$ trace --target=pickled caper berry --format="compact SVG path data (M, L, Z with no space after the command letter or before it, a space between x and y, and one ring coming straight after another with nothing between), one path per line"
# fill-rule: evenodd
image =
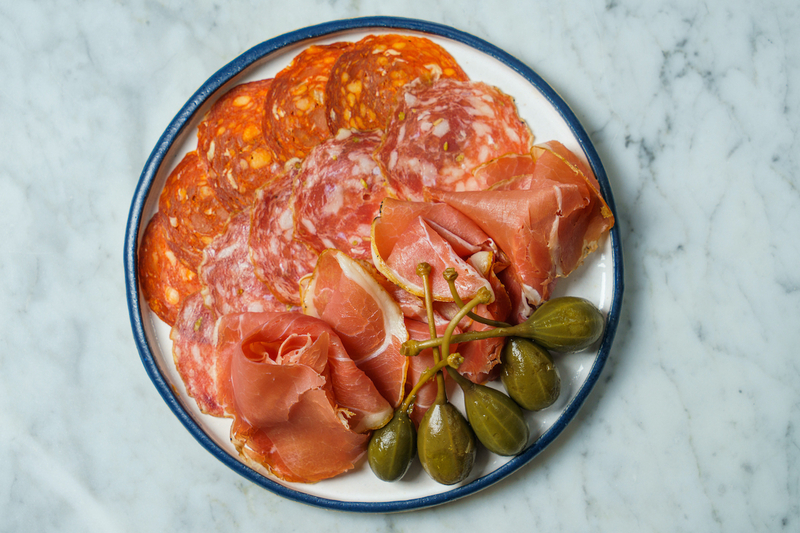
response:
M476 457L476 444L474 434L468 423L461 413L450 402L436 403L429 408L419 426L417 445L419 457L424 470L437 482L446 485L451 485L464 480L470 473Z
M527 339L513 337L508 339L501 355L502 367L501 380L512 399L523 408L532 411L537 411L550 406L556 401L560 393L561 385L560 375L551 355L547 350Z
M457 382L464 392L464 402L467 418L477 438L489 451L502 456L516 455L523 450L528 441L529 430L521 409L512 399L498 390L482 385L476 384L459 375L456 371L448 369L449 373Z
M403 477L409 468L416 454L416 428L404 409L398 409L388 424L373 432L368 448L368 462L372 470L379 479L390 482L398 480Z
M524 336L532 339L545 348L561 352L574 352L582 350L594 344L601 336L604 325L604 318L598 309L590 302L582 298L574 297L561 297L547 301L537 308L528 320L524 323L529 334Z

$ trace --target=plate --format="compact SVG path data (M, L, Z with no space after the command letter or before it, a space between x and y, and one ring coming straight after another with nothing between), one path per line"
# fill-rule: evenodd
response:
M532 129L537 142L557 139L590 164L599 182L606 201L616 216L610 185L599 158L586 133L569 107L534 71L510 55L483 40L449 27L419 20L383 17L373 17L335 21L302 29L263 42L242 54L210 77L180 110L158 141L144 167L133 198L127 226L124 255L128 307L135 341L145 368L165 402L197 441L219 460L249 480L286 498L328 509L363 512L387 512L411 510L445 503L478 492L519 470L546 447L568 426L596 383L609 354L619 318L623 290L621 245L617 225L579 269L558 284L554 296L569 294L590 299L607 317L605 332L596 349L556 358L562 378L562 393L556 404L545 410L527 415L532 435L528 449L514 458L501 458L481 449L471 476L458 486L442 486L429 479L417 462L401 481L387 484L377 479L363 460L353 472L311 485L283 482L242 464L229 440L230 420L203 415L186 392L172 360L169 328L150 311L139 290L136 268L138 246L147 223L157 209L158 197L169 173L187 152L196 148L196 127L215 99L238 83L272 77L306 46L341 41L356 41L369 34L400 32L428 37L450 52L470 78L494 85L515 98L520 114Z

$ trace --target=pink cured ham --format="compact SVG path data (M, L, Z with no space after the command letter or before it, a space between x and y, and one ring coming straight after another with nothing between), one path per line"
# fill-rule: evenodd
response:
M249 258L250 210L245 210L233 217L230 221L225 233L213 240L204 251L204 258L198 270L198 276L203 286L202 291L205 304L219 315L242 312L281 311L287 307L276 299L265 284L257 278L254 267Z
M312 271L319 255L307 245L296 238L294 227L294 213L292 207L292 173L288 172L258 192L253 210L252 221L250 232L250 258L254 266L255 274L282 303L300 306L299 279Z
M328 248L336 248L357 259L370 260L370 225L378 213L381 202L386 195L386 186L372 155L381 140L381 133L354 133L349 130L340 130L336 137L316 146L304 161L295 178L293 204L298 237L319 252Z
M352 469L366 451L369 435L352 432L342 423L330 401L329 395L322 389L311 389L303 393L289 410L287 422L265 427L252 426L241 418L236 417L231 429L231 440L243 458L257 468L262 467L277 477L290 482L313 483L336 476Z
M205 306L201 294L197 292L185 299L170 333L170 338L173 343L173 359L186 388L187 394L194 399L202 412L217 417L224 416L224 409L219 398L219 382L216 363L217 357L213 341L213 336L216 320L216 314Z
M480 256L491 263L496 255L497 249L492 240L473 222L457 210L445 204L435 204L420 202L409 202L386 198L382 205L380 217L374 221L372 229L372 254L373 262L380 272L390 280L416 296L424 297L423 279L416 274L416 267L423 260L432 266L431 274L433 298L438 301L453 301L449 286L442 276L444 268L454 267L459 275L455 283L460 296L465 299L473 298L481 286L491 290L490 282L466 260L471 257Z
M538 148L533 172L496 183L491 190L476 192L431 191L432 198L450 204L476 222L498 245L509 258L511 266L499 275L508 288L515 308L515 321L524 320L526 304L538 305L549 297L557 278L571 273L597 245L599 240L613 224L613 216L587 176L556 153L546 148Z
M527 126L519 117L513 99L495 88L481 82L442 79L430 86L421 85L408 89L387 127L385 139L376 155L392 192L400 198L412 200L423 200L426 187L453 191L478 190L486 187L475 179L472 171L482 164L509 153L527 153L531 148L532 136Z
M392 415L392 409L348 356L336 333L321 320L296 313L244 313L222 317L217 330L219 349L230 355L227 365L229 378L225 390L235 418L231 433L232 442L245 460L260 465L279 478L289 481L310 483L328 478L351 469L365 451L368 438L367 431L385 424Z
M400 345L408 339L400 308L370 272L344 253L336 250L326 250L321 255L313 275L303 289L303 309L306 314L320 318L329 324L341 339L348 353L359 368L369 377L386 400L395 408L402 400L408 360L400 352Z

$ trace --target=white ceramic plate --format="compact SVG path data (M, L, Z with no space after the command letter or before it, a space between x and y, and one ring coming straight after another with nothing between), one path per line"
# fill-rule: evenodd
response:
M146 370L167 404L200 444L227 465L250 480L287 498L331 509L367 512L389 512L433 506L468 495L499 481L522 467L556 438L570 422L596 382L609 353L619 317L622 294L622 256L617 226L579 269L557 285L555 296L570 294L591 300L608 317L604 335L595 350L556 358L562 378L562 393L556 404L544 411L526 414L532 431L530 447L514 458L501 458L481 449L471 476L458 486L445 486L435 483L422 471L418 461L401 481L388 484L377 479L363 460L355 471L311 485L283 482L242 464L229 440L230 420L203 415L186 392L172 360L169 327L154 315L141 297L136 270L138 245L147 222L157 209L158 198L167 177L186 152L196 149L196 127L216 98L238 83L272 77L289 63L294 56L310 44L324 44L340 41L356 41L369 34L400 33L422 35L448 49L471 79L494 85L515 98L521 117L527 121L538 142L558 140L589 163L594 170L610 208L615 211L610 187L601 163L587 135L566 103L531 69L487 42L445 26L409 19L376 17L336 21L295 31L264 42L241 55L212 76L182 108L158 142L144 168L131 205L125 244L125 263L128 304L135 340ZM458 396L452 402L461 406Z

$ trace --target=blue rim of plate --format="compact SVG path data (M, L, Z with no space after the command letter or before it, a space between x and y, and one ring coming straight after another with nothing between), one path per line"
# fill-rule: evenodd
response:
M323 508L340 511L382 513L420 509L446 503L473 494L498 482L524 466L543 450L562 432L575 416L599 378L609 354L619 321L623 290L623 260L618 224L611 229L614 291L605 329L594 363L584 383L556 422L529 448L496 470L467 484L442 493L419 498L386 502L363 502L341 501L313 496L284 486L260 474L233 458L215 443L181 405L159 368L146 338L139 295L137 269L137 244L144 207L159 168L172 145L207 99L231 79L262 58L287 46L349 30L386 29L410 30L439 36L463 43L500 61L521 75L543 94L563 118L583 149L599 183L606 202L616 218L616 210L609 182L599 157L586 132L566 102L532 69L504 51L477 37L441 24L413 19L380 16L338 20L299 29L268 40L248 50L215 73L196 91L171 122L156 144L145 165L136 188L129 213L124 246L124 261L127 303L135 341L145 369L165 402L185 427L204 448L234 471L253 482L285 498Z

